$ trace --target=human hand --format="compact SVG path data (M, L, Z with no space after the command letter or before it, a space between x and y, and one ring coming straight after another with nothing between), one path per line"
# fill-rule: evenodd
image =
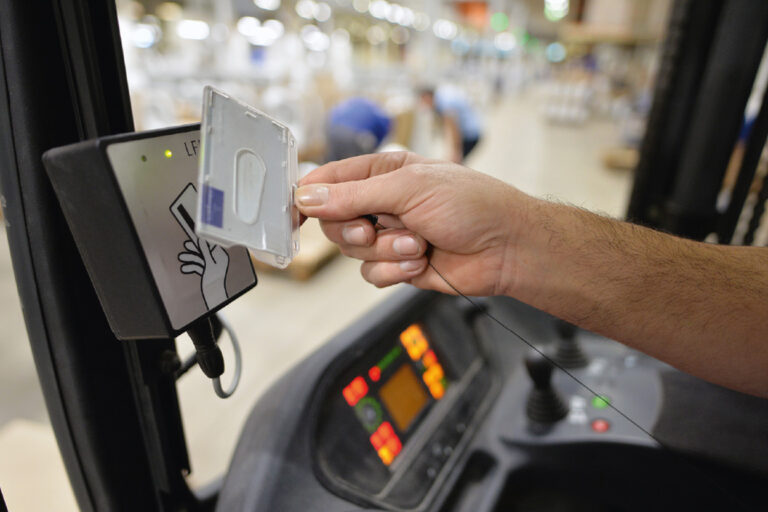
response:
M296 194L296 203L303 215L320 218L323 231L330 240L338 244L345 255L363 260L361 272L365 279L380 287L407 281L417 287L451 293L456 293L435 271L439 271L457 290L469 295L497 295L507 293L516 274L515 247L521 218L525 213L528 197L509 185L488 176L453 163L426 159L411 153L380 153L329 163L314 170L302 180ZM383 229L378 231L361 215L376 214Z
M222 303L227 299L226 285L226 276L229 260L227 252L218 245L212 245L204 240L199 240L199 245L190 240L185 240L184 245L186 252L179 253L178 258L182 263L181 272L185 274L195 273L201 276L201 289L206 308L210 309Z

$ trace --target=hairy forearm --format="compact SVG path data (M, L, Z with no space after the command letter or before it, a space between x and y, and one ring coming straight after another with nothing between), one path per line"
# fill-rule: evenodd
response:
M638 226L603 217L572 207L533 199L527 205L514 251L514 275L510 283L509 294L564 319L632 346L688 372L714 382L752 394L768 397L768 249L744 247L717 246L685 240Z

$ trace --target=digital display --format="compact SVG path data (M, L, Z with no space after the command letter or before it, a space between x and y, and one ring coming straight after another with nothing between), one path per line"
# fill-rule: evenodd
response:
M410 364L404 363L378 391L382 401L395 422L397 428L401 431L407 431L412 422L428 402L428 396Z
M425 333L420 325L414 323L400 333L386 353L366 365L360 374L354 376L342 389L342 395L347 405L354 409L354 413L367 433L372 446L385 466L389 466L401 452L404 442L416 427L430 405L444 396L448 383L444 370L431 346Z

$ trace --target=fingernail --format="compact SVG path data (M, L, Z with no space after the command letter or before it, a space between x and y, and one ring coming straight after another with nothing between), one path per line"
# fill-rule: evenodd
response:
M360 246L364 246L368 245L367 236L363 227L359 225L351 225L349 226L345 226L342 231L342 238L347 244Z
M418 243L413 236L402 236L395 239L393 243L393 248L396 253L404 256L417 254L420 248Z
M327 202L329 195L329 190L327 186L321 185L306 185L308 186L299 187L296 191L296 199L300 207L301 206L321 206Z
M408 261L403 261L399 263L401 270L408 272L413 272L422 268L422 262L419 260L406 260Z

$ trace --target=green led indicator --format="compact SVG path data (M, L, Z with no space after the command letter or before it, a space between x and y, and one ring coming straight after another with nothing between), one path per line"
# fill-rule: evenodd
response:
M400 346L396 346L391 350L381 359L377 365L382 372L402 353L402 349Z
M167 158L171 158L173 155L172 151L170 149L166 149L164 153L165 157Z
M141 161L146 163L147 159L146 155L142 155L141 157Z
M490 23L493 30L497 32L501 32L505 30L509 27L509 19L507 15L501 12L497 12L492 15L490 19Z
M596 396L592 398L591 404L594 408L599 409L604 409L608 407L610 403L610 399L605 396Z

